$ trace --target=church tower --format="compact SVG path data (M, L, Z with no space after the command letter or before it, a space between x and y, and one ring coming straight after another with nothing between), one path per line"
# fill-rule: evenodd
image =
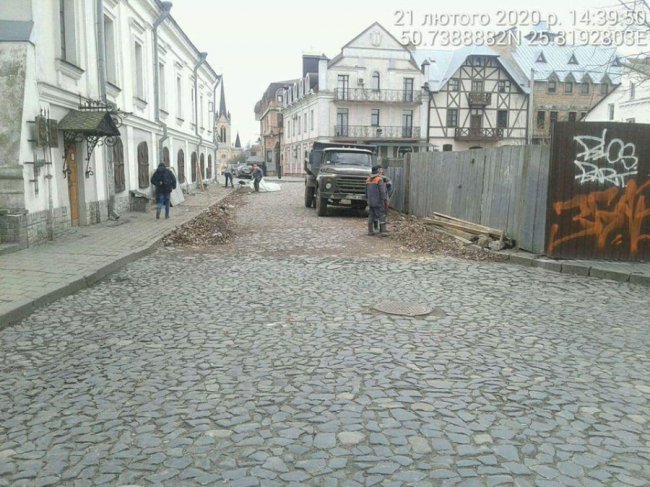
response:
M219 111L216 115L215 129L219 146L225 148L231 148L231 116L226 107L225 92L223 78L221 82L220 106Z

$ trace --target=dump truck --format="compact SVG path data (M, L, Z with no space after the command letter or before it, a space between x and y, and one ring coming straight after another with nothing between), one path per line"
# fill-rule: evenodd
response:
M353 209L363 209L367 206L366 193L366 180L370 173L375 160L375 147L369 145L314 142L308 156L305 160L305 206L309 208L315 206L318 216L326 216L328 206L346 206Z

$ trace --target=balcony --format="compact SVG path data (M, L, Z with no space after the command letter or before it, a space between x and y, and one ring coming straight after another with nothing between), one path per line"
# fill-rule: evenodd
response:
M362 139L368 140L372 139L377 140L400 139L420 139L420 127L391 126L341 125L335 125L334 130L335 138Z
M422 97L422 93L418 91L404 90L375 90L364 88L338 88L334 90L334 101L370 102L373 103L381 102L388 103L396 103L417 104L421 103Z
M464 141L495 141L503 138L504 130L503 128L455 128L455 140Z
M488 106L491 102L491 93L487 92L473 91L468 93L468 102L470 107L483 107Z

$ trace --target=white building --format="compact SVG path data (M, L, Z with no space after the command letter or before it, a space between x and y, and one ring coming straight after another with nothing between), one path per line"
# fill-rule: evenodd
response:
M214 162L213 106L219 77L169 13L170 3L151 0L1 0L0 6L0 204L0 239L27 244L52 237L70 225L86 225L104 220L113 212L125 209L133 202L132 190L150 194L149 178L160 160L171 164L183 185L195 184L203 171L203 178L215 177Z
M650 57L642 59L630 61L623 64L623 72L620 84L587 113L584 121L608 121L638 123L650 123Z
M282 101L283 135L281 154L284 171L288 174L302 174L305 155L314 141L334 141L375 145L380 159L396 158L408 151L419 151L426 146L422 129L423 120L422 99L423 74L414 59L411 52L378 23L374 23L345 45L339 54L331 60L324 56L303 55L303 76L280 94Z
M528 124L528 80L510 63L489 47L468 47L455 50L417 50L415 56L421 64L426 77L428 98L427 136L429 143L439 150L451 151L522 144L526 144Z

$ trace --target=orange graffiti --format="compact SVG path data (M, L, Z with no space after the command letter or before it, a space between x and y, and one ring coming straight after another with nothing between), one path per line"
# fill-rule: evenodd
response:
M585 195L578 195L566 201L555 202L552 207L556 215L560 216L565 212L573 210L580 210L571 220L579 225L580 230L565 236L560 236L560 224L554 223L551 227L547 252L551 254L556 248L564 243L578 239L594 237L598 249L603 250L607 246L623 245L625 236L629 241L629 251L631 255L637 255L639 250L639 243L644 240L650 240L650 234L644 234L642 229L644 220L650 216L650 208L646 204L646 195L641 193L650 188L650 179L639 187L635 180L629 180L624 190L617 187L612 187L606 190L593 192Z

